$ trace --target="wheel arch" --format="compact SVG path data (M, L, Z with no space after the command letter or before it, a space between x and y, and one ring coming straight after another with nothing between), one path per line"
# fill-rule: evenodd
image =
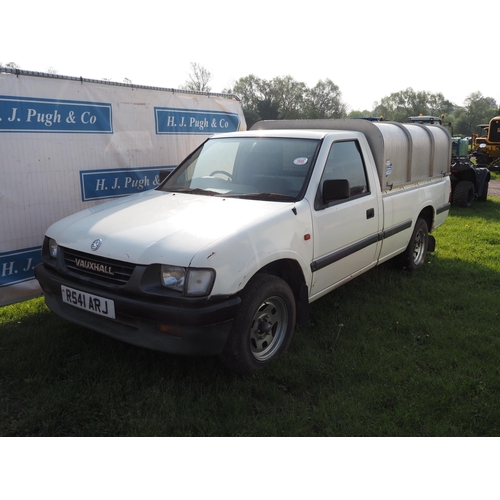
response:
M302 270L300 265L296 260L290 259L281 259L267 264L259 270L256 274L270 274L281 278L290 286L295 298L297 309L297 317L296 319L299 324L307 324L308 320L309 312L308 287Z
M459 172L452 173L452 178L453 184L457 184L462 181L469 181L473 183L475 186L476 182L477 174L475 169L474 168L470 168Z
M434 226L435 215L435 211L433 207L429 205L429 206L424 207L420 212L415 221L415 225L417 223L416 222L419 218L424 219L426 223L428 228L428 231L430 234Z

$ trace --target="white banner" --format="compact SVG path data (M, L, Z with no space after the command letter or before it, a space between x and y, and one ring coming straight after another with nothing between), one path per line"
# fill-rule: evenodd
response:
M0 306L36 296L40 291L33 272L34 266L41 261L40 251L45 229L54 222L73 213L106 200L153 188L159 183L159 171L173 168L212 133L243 130L246 126L240 101L233 97L221 94L205 94L169 89L161 89L33 73L0 68Z

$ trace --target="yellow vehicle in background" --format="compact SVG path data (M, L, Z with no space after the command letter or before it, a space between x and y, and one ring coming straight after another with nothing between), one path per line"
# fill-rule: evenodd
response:
M453 128L450 121L447 126L451 132L452 139L450 180L451 178L451 200L453 205L466 208L470 208L475 200L480 201L486 201L491 177L490 171L483 165L473 163L469 157L469 144L468 139L453 136ZM443 126L444 114L438 117L434 116L423 116L422 114L418 116L409 117L409 121L414 124Z
M470 154L471 157L475 157L477 165L485 165L491 170L500 171L500 116L496 116L490 120L489 124L481 124L477 126L476 131L472 136L472 150Z

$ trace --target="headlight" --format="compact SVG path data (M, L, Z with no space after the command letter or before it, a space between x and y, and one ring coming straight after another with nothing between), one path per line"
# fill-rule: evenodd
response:
M49 243L48 247L49 249L49 253L50 257L55 258L57 257L58 247L57 242L53 239L49 239Z
M168 266L162 265L161 270L161 277L162 285L168 288L183 292L184 289L185 275L185 268L175 267Z
M198 296L209 295L215 279L215 271L212 269L187 269L173 266L161 265L161 282L164 287L181 292L188 296Z

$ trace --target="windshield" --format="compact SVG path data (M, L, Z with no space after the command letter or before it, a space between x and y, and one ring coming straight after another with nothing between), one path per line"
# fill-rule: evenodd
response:
M164 191L171 191L218 196L228 196L277 200L295 200L302 196L320 140L285 138L243 137L210 139L206 142L180 165L180 167L158 188Z

